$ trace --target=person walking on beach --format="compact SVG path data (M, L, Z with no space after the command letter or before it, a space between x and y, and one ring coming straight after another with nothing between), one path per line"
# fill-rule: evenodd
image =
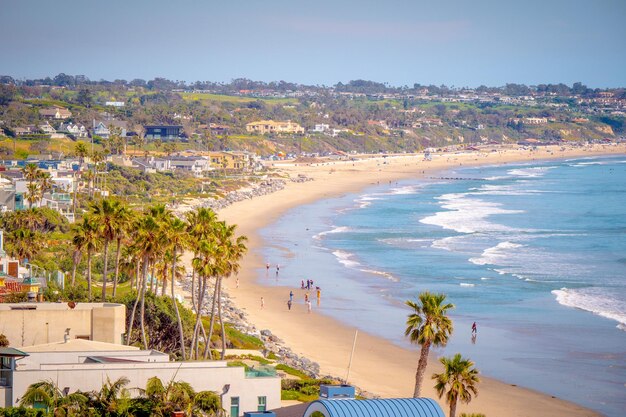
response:
M309 301L308 299L306 303L307 307L307 310L310 315L312 308L312 307L310 299Z
M318 286L317 289L317 303L318 307L320 305L321 297L321 290Z
M236 288L239 288L239 279L237 276L236 281Z
M309 294L307 291L305 294L305 302L308 302L309 300Z
M280 268L278 264L276 266L276 275L278 278Z
M304 280L301 280L301 289L304 289L305 288L304 284Z
M261 309L264 309L264 297L261 297Z
M288 310L291 310L292 304L292 300L290 300L292 299L288 300L287 304L288 306Z
M476 322L473 322L471 330L473 335L477 333L477 326Z
M293 291L290 291L289 298L291 302L293 299Z

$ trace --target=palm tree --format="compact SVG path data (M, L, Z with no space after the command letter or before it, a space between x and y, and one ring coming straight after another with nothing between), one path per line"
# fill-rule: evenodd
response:
M473 394L475 397L478 393L477 385L480 381L478 376L479 371L474 368L474 363L470 360L462 357L458 352L454 357L450 358L442 357L440 360L444 367L444 371L439 374L433 374L432 379L436 380L435 388L440 399L445 393L446 397L446 401L450 406L450 412L449 417L455 417L457 403L459 399L462 403L470 403Z
M209 341L212 334L215 320L214 307L216 299L217 301L218 310L217 314L220 320L222 349L221 355L221 359L224 359L226 346L225 330L221 313L222 309L221 298L222 280L234 274L237 274L239 270L239 262L246 250L245 241L248 239L244 236L235 236L236 225L228 225L222 221L217 223L214 231L218 249L217 253L218 257L218 264L216 280L213 299L213 306L209 331ZM209 343L207 343L204 351L205 358L210 355Z
M32 163L28 163L22 170L23 176L28 181L27 188L27 194L26 199L29 203L29 208L32 207L33 203L37 201L38 192L38 188L36 182L40 172L41 172L36 164Z
M41 233L31 231L30 229L20 228L8 234L7 239L7 251L10 256L18 259L20 263L26 259L30 260L40 252L44 245L44 242Z
M55 415L79 416L81 411L84 407L88 400L87 396L79 392L71 393L63 393L52 380L35 382L29 386L20 400L20 406L33 406L41 404L45 405L48 410L53 409ZM57 410L63 410L58 413Z
M107 375L107 379L99 391L93 391L91 394L91 405L96 410L100 412L98 415L108 415L112 416L117 415L125 415L123 412L127 404L127 398L128 396L125 387L129 383L129 379L125 377L121 377L112 382Z
M207 283L210 277L214 277L219 275L219 266L217 262L217 256L218 249L215 243L210 239L200 241L197 249L198 253L192 262L193 268L198 274L198 286L199 288L196 309L196 320L190 348L190 359L195 350L195 357L198 358L198 346L199 332L200 328L204 329L201 319L204 302L204 298L206 293ZM210 342L210 335L204 339L208 345ZM214 311L215 301L214 297L212 311Z
M37 197L39 201L41 207L41 202L46 191L53 189L54 183L50 174L51 173L40 171L37 176L37 193L38 193Z
M92 278L91 274L92 268L92 255L98 247L99 242L98 238L97 229L92 219L88 214L82 218L82 221L75 229L73 240L74 247L78 250L87 250L87 272L88 294L90 300L92 296Z
M117 236L127 215L125 209L119 201L111 199L102 199L91 204L91 214L93 221L97 228L98 235L103 241L103 256L104 260L103 265L102 301L106 301L106 292L108 273L108 251L109 245ZM117 255L119 257L119 250Z
M429 292L423 292L418 295L419 302L417 303L409 300L404 303L414 311L407 318L406 325L405 336L409 336L410 342L421 345L421 350L415 378L414 398L420 397L421 387L427 363L429 352L431 345L438 346L445 346L453 329L452 321L447 315L448 311L455 306L450 303L444 304L445 298L445 294L433 294Z
M36 179L39 171L39 169L37 165L33 163L28 163L22 168L22 172L25 179L29 182L35 182Z
M194 259L198 254L198 247L201 241L208 239L217 220L217 217L214 211L208 208L200 208L196 211L186 213L187 231L191 237L190 241L191 247L194 253ZM193 268L192 273L191 294L192 308L197 311L196 300L197 291L195 279L196 277L196 269Z
M177 318L179 333L181 353L183 361L186 357L184 335L183 326L174 291L175 286L174 285L176 277L176 265L178 252L183 250L187 245L186 223L180 219L170 216L168 220L168 228L166 234L166 240L169 242L172 255L171 295L172 301L176 314Z
M124 205L120 205L119 209L116 213L117 231L116 235L117 243L116 250L115 271L112 295L115 299L119 275L122 241L128 236L129 229L133 223L133 212Z
M86 144L83 142L78 142L75 146L74 152L79 159L79 162L81 166L84 162L85 157L89 154Z
M29 209L31 208L38 199L39 193L39 187L37 183L33 182L29 182L27 185L26 199L29 204Z
M157 219L148 211L137 223L137 235L135 243L137 246L137 250L142 263L142 282L138 298L140 301L140 323L142 335L142 341L145 349L149 349L145 333L145 325L144 321L145 315L145 296L148 276L147 278L148 265L153 261L155 254L159 249L161 243L160 225ZM129 341L134 319L134 313L137 303L135 303L131 317L129 335Z

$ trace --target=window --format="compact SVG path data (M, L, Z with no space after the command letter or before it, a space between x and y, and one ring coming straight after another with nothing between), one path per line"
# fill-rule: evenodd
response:
M231 417L239 417L239 397L231 397L231 401L230 414Z
M257 411L266 411L266 396L259 396L258 399L258 407Z

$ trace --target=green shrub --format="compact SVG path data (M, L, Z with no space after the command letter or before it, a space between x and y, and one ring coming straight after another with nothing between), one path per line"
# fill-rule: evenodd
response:
M312 378L305 373L301 371L284 364L279 364L275 366L276 370L280 370L290 375L292 375L300 378L306 380L310 379Z

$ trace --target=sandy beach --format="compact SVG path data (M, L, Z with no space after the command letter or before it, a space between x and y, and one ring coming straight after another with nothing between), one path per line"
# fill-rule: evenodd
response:
M569 148L551 147L531 151L514 149L435 155L427 162L422 155L379 156L355 161L338 161L315 164L298 164L286 162L276 162L273 167L294 177L302 173L314 180L305 182L288 182L284 190L236 203L220 211L219 218L238 225L238 232L248 237L249 252L244 259L239 277L239 288L235 288L235 279L226 282L230 296L237 306L248 313L250 321L260 329L269 329L297 353L319 363L322 373L345 378L355 330L315 311L309 314L301 304L295 304L290 312L286 307L289 292L293 287L265 287L258 282L258 270L266 263L257 250L272 242L264 242L258 235L258 230L274 221L291 208L318 200L358 191L370 185L403 179L437 176L437 172L459 166L492 165L534 160L581 157L605 154L626 154L626 144ZM411 397L419 348L407 349L395 345L383 339L359 331L349 382L382 397ZM483 376L478 395L469 405L460 404L457 412L478 412L491 416L596 416L598 413L548 395L495 380ZM426 379L423 395L436 399L432 384ZM426 376L436 372L438 362L432 356ZM449 409L443 400L438 400L444 409ZM261 295L264 299L264 309L260 303Z

